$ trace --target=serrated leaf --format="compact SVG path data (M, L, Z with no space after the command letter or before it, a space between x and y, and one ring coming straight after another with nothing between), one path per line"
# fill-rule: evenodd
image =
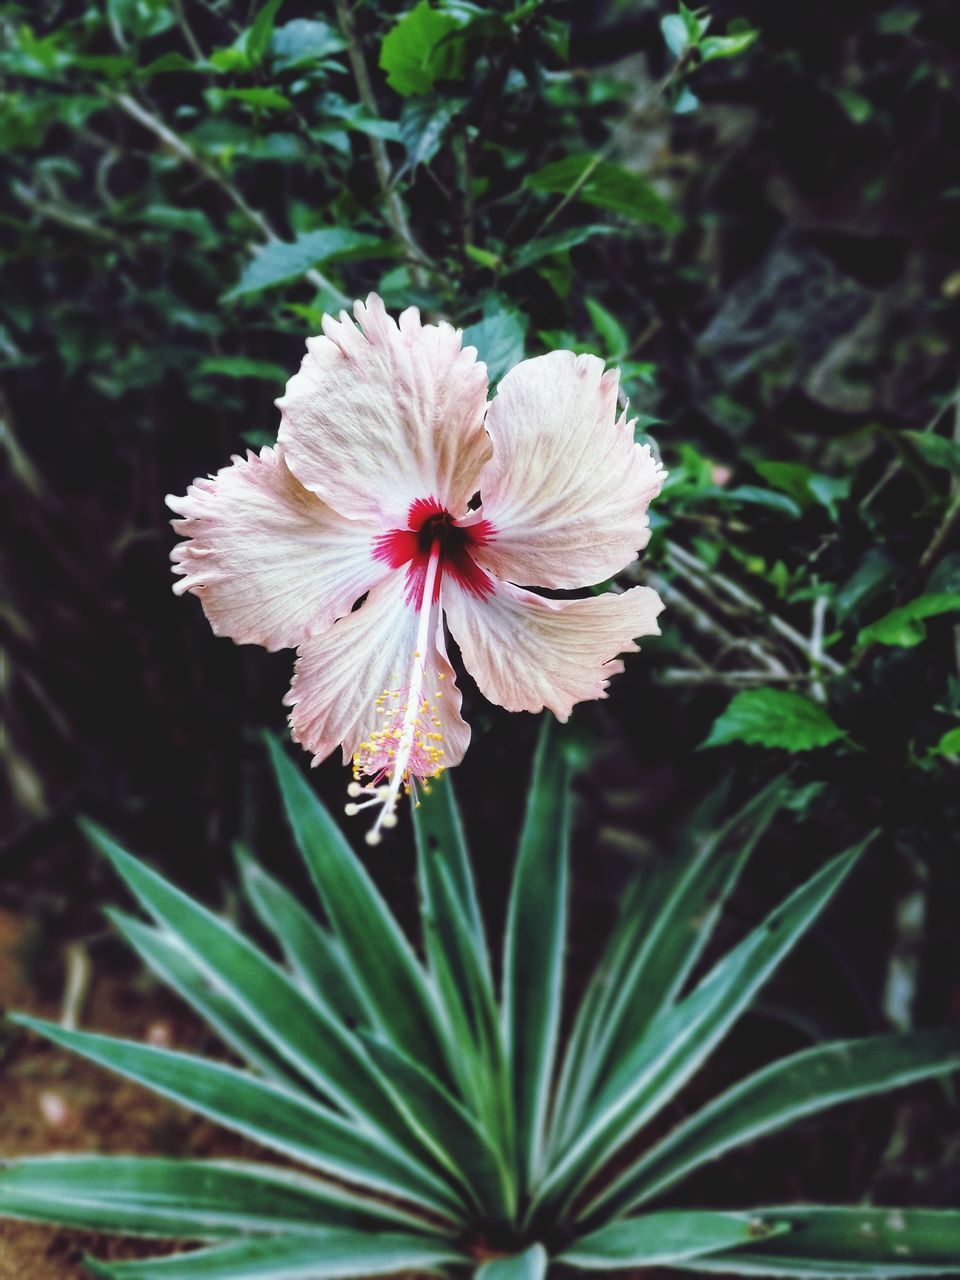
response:
M856 642L861 646L872 643L901 647L913 647L921 643L926 637L925 620L939 615L960 611L960 593L945 592L924 594L905 605L890 612L860 631Z
M657 226L666 230L677 230L681 224L680 218L644 178L612 162L598 159L592 155L573 155L551 163L526 178L525 186L533 191L566 195L575 190L575 199L621 214L639 223Z
M262 247L244 269L239 282L222 297L225 302L301 278L308 270L325 262L368 247L372 249L380 245L379 238L344 227L329 227L305 233L292 242L273 241Z
M795 692L770 688L739 691L715 722L703 746L710 747L737 742L798 752L824 747L845 737L845 732L836 724L822 706Z
M433 9L426 0L420 0L416 7L401 17L384 39L380 51L379 66L386 74L388 84L403 96L430 93L437 81L457 79L461 76L464 62L464 51L460 42L451 38L462 23L449 13Z

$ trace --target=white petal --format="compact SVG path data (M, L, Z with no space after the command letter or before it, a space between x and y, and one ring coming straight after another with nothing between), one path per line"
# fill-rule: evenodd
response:
M601 582L623 569L649 540L647 505L660 490L665 474L647 447L634 444L632 423L617 415L618 371L603 372L603 362L595 357L558 351L520 363L503 378L486 417L494 453L481 474L482 515L493 527L476 560L496 576L515 583L556 588L578 588Z
M291 474L279 449L266 448L258 455L237 456L214 477L197 480L182 498L167 497L169 507L183 518L172 521L174 529L186 538L171 553L175 573L182 576L173 590L197 594L214 631L242 643L257 643L271 650L296 646L314 630L327 627L391 570L372 555L379 528L364 522L346 520L306 489Z
M359 330L343 312L339 321L324 317L324 336L308 339L308 354L277 405L283 414L279 437L290 466L302 483L347 517L377 520L391 528L405 528L407 511L415 500L433 498L456 517L463 514L478 487L480 470L491 449L483 425L487 390L486 367L477 362L474 348L461 349L461 333L446 324L424 326L415 307L403 312L398 325L386 312L380 298L371 294L366 303L354 304Z
M537 712L547 707L564 722L577 702L606 696L608 679L624 669L616 655L638 651L633 637L660 634L656 619L663 606L655 590L637 586L620 595L609 592L583 599L549 600L500 581L491 595L479 600L448 579L444 580L441 599L452 634L460 646L464 664L485 697L508 710Z

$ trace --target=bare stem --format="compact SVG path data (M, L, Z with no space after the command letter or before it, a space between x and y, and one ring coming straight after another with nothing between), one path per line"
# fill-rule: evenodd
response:
M394 187L391 166L383 138L371 135L369 141L375 170L385 206L385 216L393 232L403 245L409 259L433 263L413 236L403 203ZM339 27L348 45L348 54L361 102L371 118L379 117L379 109L360 40L356 30L352 11L346 0L335 0L335 10ZM415 265L410 272L412 281L421 288L426 284L425 273Z

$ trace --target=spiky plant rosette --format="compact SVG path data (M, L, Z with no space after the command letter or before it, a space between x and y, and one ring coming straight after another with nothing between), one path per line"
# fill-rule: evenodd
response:
M154 923L113 911L112 919L146 964L201 1014L248 1067L76 1030L17 1014L10 1019L255 1141L285 1163L75 1155L19 1159L0 1169L0 1214L84 1228L197 1243L161 1259L87 1264L93 1274L123 1280L310 1280L403 1272L474 1272L483 1280L540 1280L554 1264L583 1271L652 1267L746 1275L873 1277L940 1275L960 1272L960 1211L795 1205L724 1210L664 1208L671 1190L707 1161L828 1107L950 1072L960 1066L960 1031L947 1030L818 1044L750 1074L644 1147L642 1136L704 1062L856 865L863 845L835 857L695 982L690 978L744 863L779 805L775 785L631 893L564 1037L560 1038L568 896L569 768L546 734L538 750L509 902L499 980L495 976L454 796L445 778L415 812L423 958L419 957L335 823L279 747L270 747L290 821L323 906L322 922L250 858L240 859L245 893L284 954L282 965L94 829L90 833Z

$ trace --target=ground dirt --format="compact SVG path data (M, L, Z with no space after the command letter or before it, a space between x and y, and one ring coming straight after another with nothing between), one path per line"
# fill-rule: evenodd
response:
M0 1031L0 1159L28 1154L87 1151L207 1156L253 1154L253 1148L145 1090L61 1050L30 1033L5 1028ZM104 971L94 960L80 1022L83 1029L123 1035L187 1050L212 1048L201 1026L166 994L137 976ZM81 1280L87 1274L81 1262L84 1252L112 1260L174 1251L180 1246L154 1242L146 1243L57 1228L0 1220L0 1280ZM51 991L41 992L27 979L21 957L26 929L22 918L0 909L0 1006L52 1019L61 1017L61 994Z

